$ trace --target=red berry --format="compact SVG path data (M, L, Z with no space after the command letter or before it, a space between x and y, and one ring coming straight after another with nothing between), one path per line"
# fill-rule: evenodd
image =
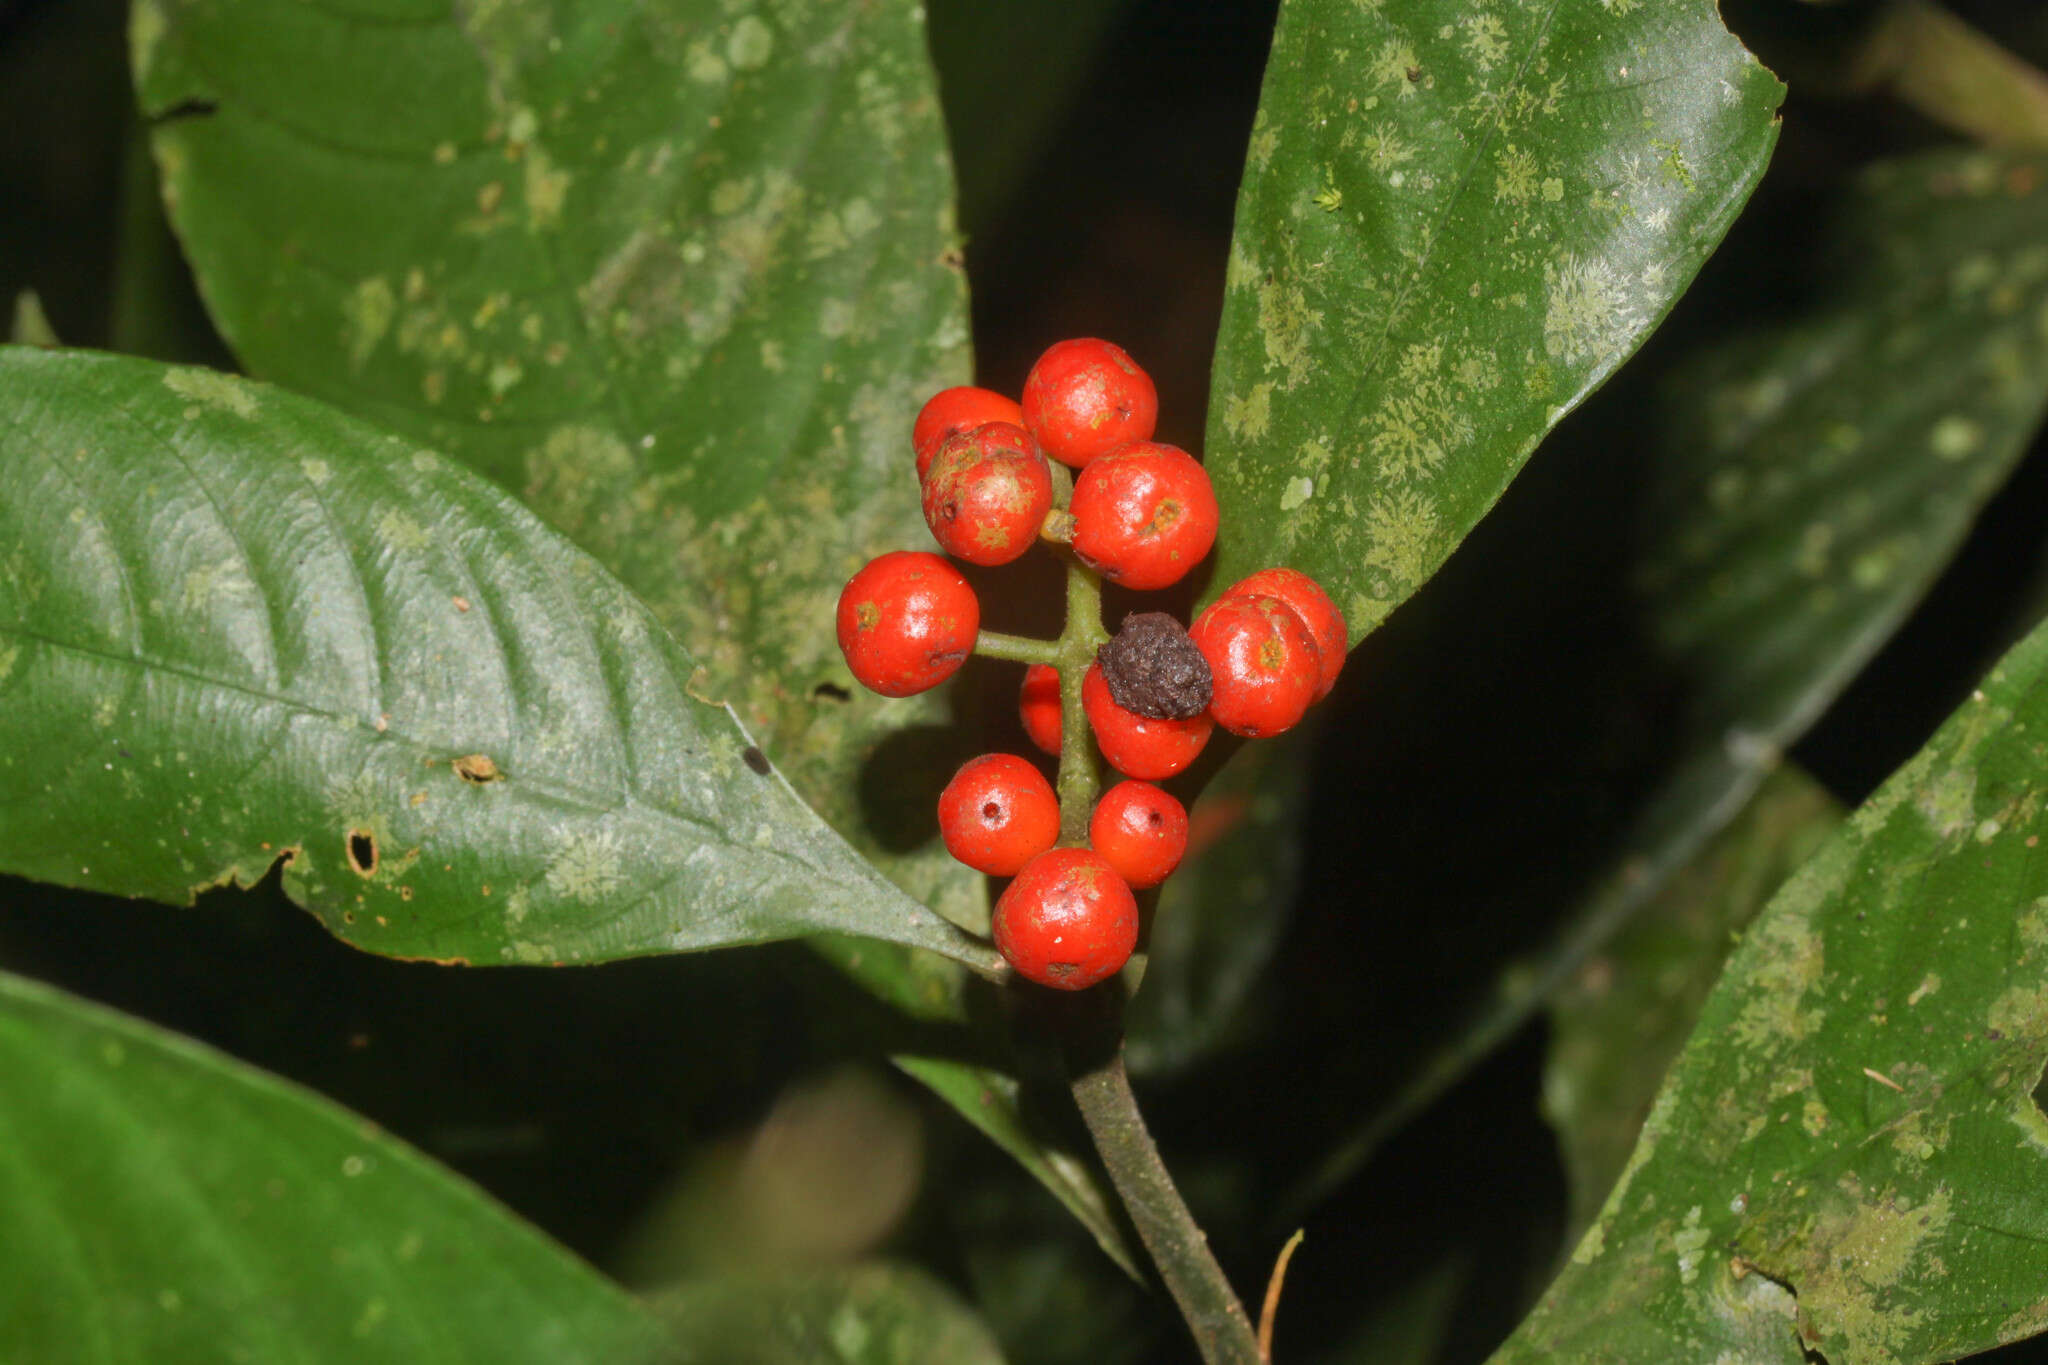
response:
M1091 816L1089 843L1132 888L1143 889L1159 885L1178 867L1188 847L1189 826L1187 811L1177 799L1150 783L1125 780L1104 794Z
M946 848L957 860L978 871L999 876L1015 875L1033 858L1051 848L1059 837L1060 815L1056 793L1039 769L1023 758L1009 754L987 754L967 762L939 795L939 826Z
M923 513L934 536L948 553L977 565L992 566L1014 561L1032 546L1052 504L1053 492L1048 465L1024 428L1008 423L991 423L947 437L939 446L923 482Z
M940 556L926 552L898 551L878 556L851 578L839 597L836 619L838 642L855 677L868 688L885 696L903 697L932 688L956 672L972 650L979 628L978 600L962 574Z
M925 404L914 423L912 437L918 477L921 483L941 443L949 436L992 422L1006 422L1020 426L1024 425L1022 409L1018 403L991 390L969 386L959 386L940 391Z
M1319 651L1308 627L1291 607L1273 596L1226 597L1214 603L1198 617L1188 633L1212 668L1211 716L1228 731L1256 738L1280 734L1298 722L1315 696L1321 673Z
M1050 665L1034 664L1027 668L1021 688L1019 706L1022 723L1031 741L1045 753L1057 755L1061 749L1062 704L1061 681L1057 670Z
M1197 461L1177 447L1144 441L1128 444L1091 462L1076 479L1070 507L1074 520L1072 547L1077 555L1111 581L1133 589L1152 590L1173 585L1211 550L1217 531L1220 511L1207 473Z
M993 936L998 950L1019 974L1042 985L1065 990L1084 990L1122 969L1136 945L1139 917L1132 891L1102 856L1086 848L1056 848L1039 855L1023 868L998 899L992 915Z
M1098 339L1086 338L1057 342L1038 359L1025 382L1022 397L1025 424L1049 456L1078 469L1125 442L1149 440L1156 426L1158 403L1154 381L1118 346Z
M1267 596L1277 598L1293 609L1308 628L1317 645L1321 662L1320 679L1314 699L1320 700L1329 694L1344 664L1348 645L1348 631L1344 616L1326 592L1311 577L1293 569L1277 567L1259 571L1229 588L1222 597Z
M1207 712L1184 719L1156 719L1144 717L1116 705L1099 665L1091 664L1084 677L1082 691L1083 707L1105 760L1125 776L1151 781L1163 780L1182 771L1197 757L1213 732L1213 720Z

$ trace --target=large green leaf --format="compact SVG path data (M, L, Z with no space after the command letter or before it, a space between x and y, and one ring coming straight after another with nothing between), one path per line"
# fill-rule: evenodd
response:
M1840 808L1826 792L1796 768L1784 768L1766 782L1739 817L1682 870L1607 949L1591 959L1551 1003L1551 1039L1544 1079L1544 1112L1556 1128L1571 1188L1572 1240L1591 1223L1629 1155L1667 1068L1680 1052L1735 940L1786 878L1840 822Z
M1732 957L1602 1213L1538 1308L1497 1357L1504 1361L1741 1360L1898 1362L1950 1360L2048 1327L2048 1205L2048 1124L2032 1095L2048 1058L2048 864L2037 852L2048 818L2042 796L2048 737L2048 626L2013 650L1948 722L1777 895Z
M928 740L951 718L944 694L886 701L855 685L836 649L829 616L840 585L873 553L927 543L908 448L909 424L925 395L967 377L967 317L951 209L952 182L918 6L906 0L850 5L814 0L603 0L579 5L428 0L308 8L249 0L137 0L132 32L137 93L155 128L167 200L217 326L249 369L367 415L491 474L623 579L696 657L699 694L729 702L804 800L909 895L973 930L986 928L986 883L944 855L931 817L939 781ZM834 942L820 946L869 990L916 1016L964 1017L962 973L927 957ZM953 1089L980 1089L964 1065Z
M685 1285L657 1296L652 1303L677 1338L676 1365L1001 1365L1002 1355L987 1327L945 1287L915 1267L885 1263L866 1263L775 1277L719 1279Z
M661 1328L620 1291L459 1179L331 1104L198 1045L12 975L0 974L0 1335L12 1360L102 1362L327 1361L604 1363L668 1359Z
M909 0L840 5L819 0L603 0L580 4L415 0L310 7L253 0L139 0L133 56L176 224L220 330L250 370L374 418L495 477L623 578L704 667L701 692L731 702L806 800L917 898L976 928L986 917L984 886L930 844L907 848L893 810L915 768L878 749L894 732L945 718L943 698L885 701L855 687L835 646L829 612L843 581L875 552L926 543L908 449L909 424L924 396L966 375L967 319L950 214L951 180L918 8Z
M227 880L249 885L281 860L286 890L338 935L373 952L490 962L589 960L765 940L828 928L925 947L994 971L994 952L898 892L801 803L724 705L703 697L697 663L603 570L499 491L455 465L308 399L207 371L74 353L0 349L0 867L47 881L180 902Z
M2048 403L2048 246L2047 161L2004 153L1945 152L1870 167L1820 214L1797 300L1758 300L1790 313L1755 331L1677 356L1645 417L1643 548L1632 586L1656 648L1684 686L1677 751L1623 837L1621 856L1540 955L1516 965L1416 1079L1316 1176L1317 1188L1332 1186L1387 1134L1521 1026L1741 809L1787 749L1835 699L1912 611L1967 536L1978 513L2025 453Z
M1526 0L1482 9L1459 0L1288 0L1282 10L1240 195L1208 428L1208 452L1224 516L1212 591L1267 564L1286 563L1316 575L1348 613L1355 641L1416 590L1500 495L1539 440L1632 352L1682 292L1758 181L1774 140L1781 87L1720 25L1712 0Z

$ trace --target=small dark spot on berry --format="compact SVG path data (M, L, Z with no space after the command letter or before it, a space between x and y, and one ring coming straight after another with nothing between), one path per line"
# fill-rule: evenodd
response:
M742 757L748 768L757 774L765 776L771 772L771 764L765 754L759 747L750 745L743 750Z
M1164 825L1164 817L1160 811L1155 808L1147 811L1147 821L1153 828L1158 828Z
M993 821L1001 817L1002 811L1000 804L994 801L989 801L982 807L982 814L985 819Z

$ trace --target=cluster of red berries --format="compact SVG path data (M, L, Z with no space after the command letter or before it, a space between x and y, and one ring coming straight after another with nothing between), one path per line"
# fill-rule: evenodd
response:
M1121 970L1136 945L1139 913L1131 890L1157 886L1176 869L1187 848L1188 820L1183 803L1153 784L1181 772L1198 756L1216 726L1246 737L1285 732L1334 685L1349 643L1343 616L1324 591L1304 573L1275 567L1233 585L1186 630L1164 613L1135 613L1088 667L1081 686L1082 706L1103 758L1127 779L1104 793L1091 816L1086 847L1057 847L1062 822L1056 791L1035 764L1011 754L988 754L966 763L940 796L940 829L952 856L980 872L1014 878L995 904L992 929L998 950L1023 977L1052 987L1081 990ZM1068 546L1080 561L1110 581L1143 591L1170 587L1207 555L1218 531L1218 504L1203 466L1182 449L1152 441L1159 406L1153 381L1120 347L1098 339L1056 343L1032 367L1020 403L986 389L958 386L933 396L918 415L911 434L927 524L945 552L979 566L1009 563L1041 539ZM837 640L857 680L887 697L911 696L949 678L976 647L980 604L966 579L938 554L901 551L878 556L851 578L837 603ZM1060 753L1063 721L1059 675L1052 665L1032 664L1019 698L1023 726L1038 748ZM1048 457L1076 470L1064 507Z

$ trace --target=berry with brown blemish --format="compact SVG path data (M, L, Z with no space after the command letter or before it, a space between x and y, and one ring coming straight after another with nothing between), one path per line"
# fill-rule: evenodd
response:
M1077 477L1069 508L1074 520L1072 547L1080 558L1110 581L1132 589L1154 590L1173 585L1210 552L1218 530L1219 510L1209 477L1198 461L1177 447L1146 441L1130 443L1091 462Z
M1027 378L1022 393L1023 421L1049 457L1079 469L1127 442L1150 440L1157 424L1158 398L1152 379L1121 347L1093 337L1059 341L1040 356Z
M979 627L979 602L963 575L942 557L927 552L897 551L878 556L853 576L840 594L836 616L838 642L852 673L864 686L885 696L902 697L924 691L944 681L962 666L972 649Z
M1021 870L998 900L991 917L995 946L1018 974L1043 986L1070 991L1084 990L1123 969L1136 945L1139 921L1135 899L1128 885L1099 853L1083 848L1055 848L1036 857Z
M1000 565L1016 559L1033 545L1052 505L1053 489L1048 465L1023 427L998 421L947 437L938 447L923 484L922 507L935 540L951 555L982 566Z

